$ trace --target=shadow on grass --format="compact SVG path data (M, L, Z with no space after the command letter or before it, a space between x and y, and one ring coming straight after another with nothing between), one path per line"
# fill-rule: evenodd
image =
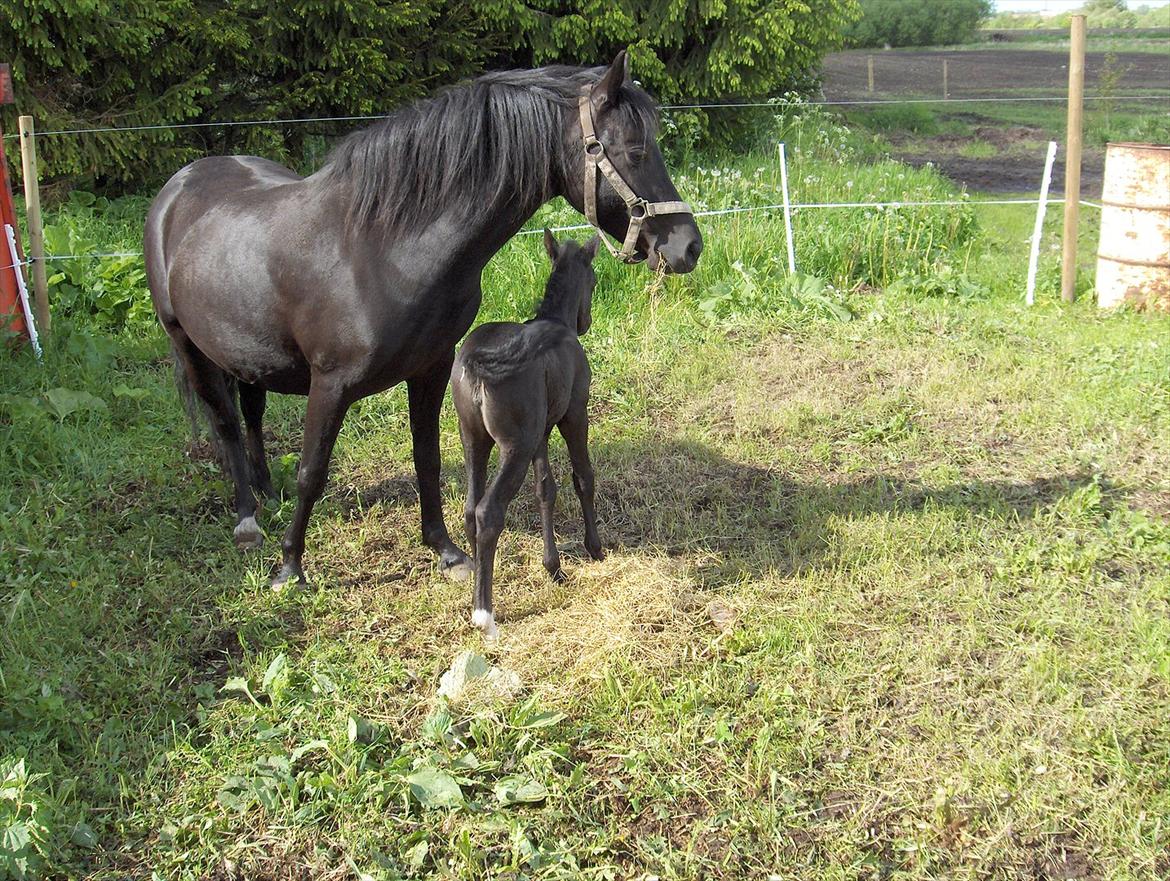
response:
M727 578L767 571L797 573L825 564L834 528L831 521L849 521L877 514L904 515L945 508L981 517L1025 520L1099 478L1082 471L1044 475L1028 480L972 480L934 486L919 480L880 473L851 476L826 472L823 479L801 482L776 469L732 461L704 445L690 441L668 440L601 444L593 451L598 478L598 506L603 542L608 547L655 547L673 556L701 551L712 552L724 562L707 575L720 582L720 568ZM1104 485L1107 496L1117 492Z
M714 582L762 572L799 573L825 564L835 521L849 521L877 514L902 515L947 508L983 518L1024 521L1095 480L1109 501L1121 491L1086 471L1040 475L1028 480L970 480L938 485L887 473L844 475L826 471L820 479L797 481L781 470L735 461L696 441L666 440L595 442L591 450L597 478L597 504L602 544L609 549L653 549L673 557L705 552L722 561L703 574ZM566 558L583 558L581 518L563 445L553 443L551 464L559 486L556 524ZM381 503L403 508L418 507L413 472L400 472L369 486L342 492L339 504L347 517L360 519L362 509ZM539 513L529 479L508 509L508 529L540 534ZM464 489L463 463L444 462L444 477ZM462 524L455 519L447 524L457 543L462 541Z

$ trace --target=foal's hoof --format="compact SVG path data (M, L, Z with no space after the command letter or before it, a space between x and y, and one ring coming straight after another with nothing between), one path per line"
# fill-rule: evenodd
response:
M247 517L239 522L234 531L234 542L240 550L247 550L259 548L263 543L263 537L255 517Z
M440 572L449 579L460 582L469 580L474 574L474 564L465 554L456 555L443 555L440 560Z
M478 609L473 612L472 619L473 624L482 631L484 640L492 643L498 639L498 629L494 621L494 616L492 612L482 609Z

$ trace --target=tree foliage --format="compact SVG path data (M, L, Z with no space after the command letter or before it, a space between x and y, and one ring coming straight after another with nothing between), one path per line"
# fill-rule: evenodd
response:
M991 0L949 0L945 2L925 3L920 0L861 0L861 17L847 29L845 36L847 44L858 47L942 45L963 42L971 38L979 24L991 14Z
M566 63L597 64L609 60L619 48L629 48L635 75L662 100L768 96L806 83L857 9L857 0L507 0L71 0L10 0L13 9L0 18L0 59L12 61L19 112L33 114L40 131L187 123L187 127L38 138L43 176L122 186L155 183L198 155L228 152L257 153L295 164L311 163L327 138L356 124L221 126L222 121L373 115L487 69ZM15 129L15 113L8 107L2 118L6 130Z
M1001 13L989 20L986 26L996 29L1039 29L1068 28L1073 14L1085 14L1086 26L1091 29L1133 29L1170 27L1170 6L1153 7L1146 4L1139 4L1132 7L1124 0L1089 0L1082 7L1056 15L1017 13Z

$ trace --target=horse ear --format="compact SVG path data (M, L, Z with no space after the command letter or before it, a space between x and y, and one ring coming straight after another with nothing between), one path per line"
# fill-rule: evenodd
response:
M591 239L582 246L582 250L588 257L591 263L596 257L600 243L600 235L594 235Z
M606 106L611 107L616 106L619 99L621 86L629 77L629 62L626 50L620 50L606 72L593 88L591 93L591 97L595 110L599 111Z
M559 251L557 243L551 232L548 228L544 228L543 234L545 248L551 262L555 263L557 259Z

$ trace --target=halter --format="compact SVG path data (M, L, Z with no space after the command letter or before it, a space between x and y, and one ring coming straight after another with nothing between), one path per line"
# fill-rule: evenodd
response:
M596 136L590 95L588 89L579 99L580 122L583 135L585 158L584 195L585 216L601 234L601 240L613 256L624 263L631 264L639 262L635 254L637 241L642 225L647 218L672 214L694 215L688 203L680 201L649 202L637 196L606 155L605 147ZM624 202L629 216L629 224L622 248L618 251L600 228L597 210L597 174L599 169Z

